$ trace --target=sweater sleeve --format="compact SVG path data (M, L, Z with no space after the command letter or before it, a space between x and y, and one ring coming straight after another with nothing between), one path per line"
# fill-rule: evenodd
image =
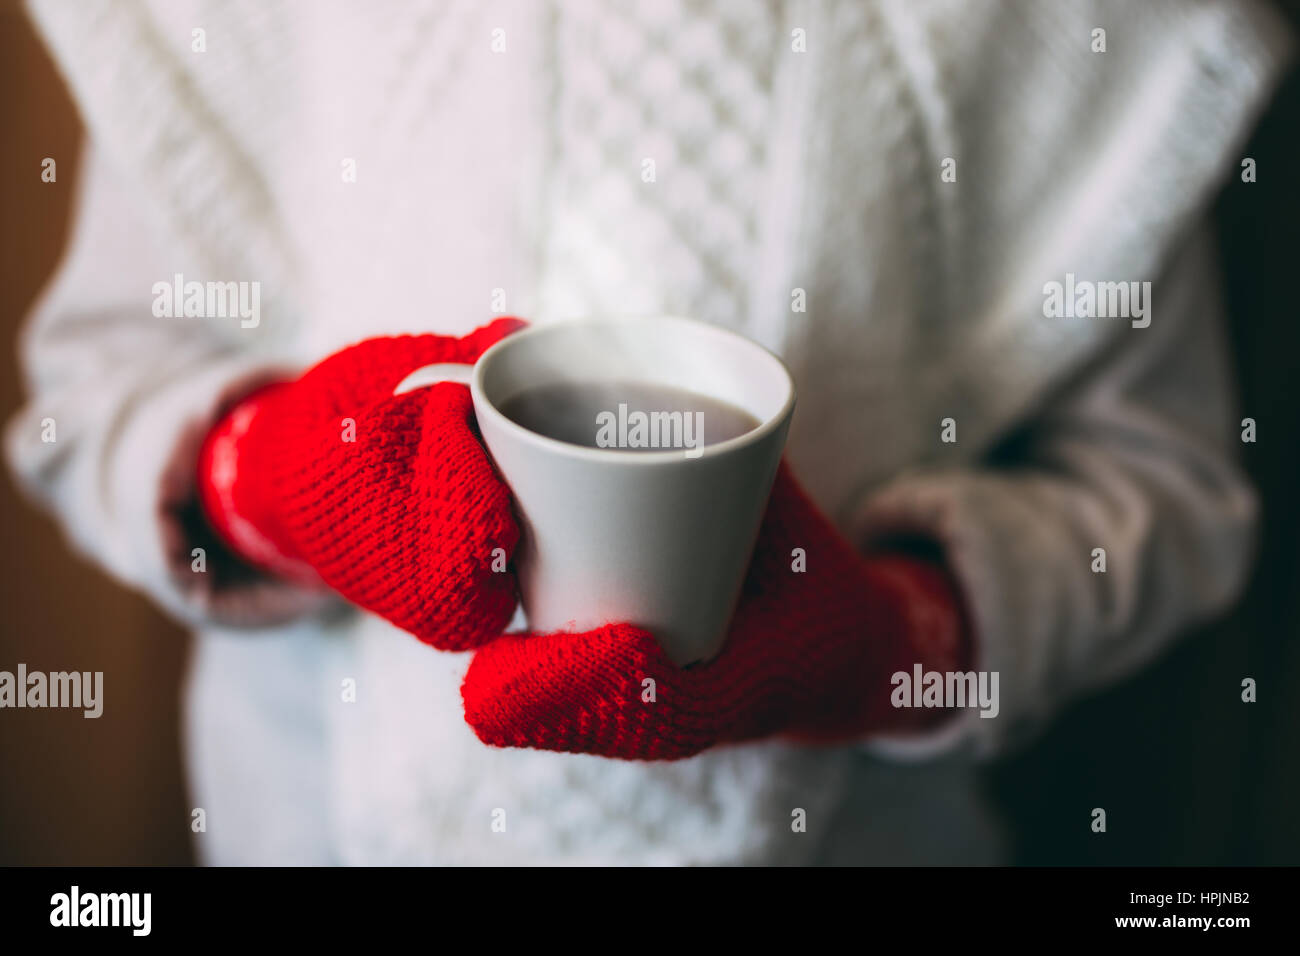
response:
M976 670L999 673L998 710L988 719L969 709L926 740L882 741L875 747L893 757L918 757L964 743L980 754L997 752L1023 739L1070 700L1137 671L1187 628L1224 610L1241 590L1250 566L1257 520L1256 495L1235 462L1241 424L1232 411L1232 387L1212 243L1203 231L1194 233L1153 285L1154 319L1147 328L1128 328L1122 340L1045 403L1027 425L997 448L982 467L908 472L871 496L856 518L855 531L866 548L898 534L918 534L940 543L965 592L976 635Z
M27 401L7 425L6 454L20 484L39 503L56 514L73 544L120 580L143 591L187 623L264 624L282 620L319 605L322 597L252 573L222 549L199 515L194 494L194 467L202 437L224 408L257 383L284 372L262 347L256 329L239 329L239 319L174 318L154 315L154 283L168 282L187 264L186 255L163 238L126 181L92 145L83 156L69 248L29 319L20 341L20 359L27 381ZM235 323L234 334L214 334L215 322Z

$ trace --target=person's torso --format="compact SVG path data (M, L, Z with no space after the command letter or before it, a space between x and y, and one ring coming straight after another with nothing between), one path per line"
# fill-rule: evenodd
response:
M517 314L537 323L591 315L677 313L730 327L773 349L790 365L800 396L787 452L820 505L840 520L869 487L932 444L917 429L943 403L918 400L917 374L937 374L949 344L942 301L945 276L928 198L913 169L920 116L905 93L908 81L876 10L844 8L819 24L816 53L808 53L792 6L775 2L737 12L672 2L632 8L596 3L516 5L450 3L400 29L361 12L298 39L298 85L314 94L281 109L287 123L257 159L275 204L262 224L292 256L292 293L283 304L294 356L306 363L367 335L398 331L463 333L499 314ZM910 382L914 401L900 402L899 382ZM851 52L835 72L822 61ZM875 116L864 139L861 116Z
M899 381L911 381L944 332L933 232L912 165L917 116L909 111L899 64L878 38L875 12L840 10L833 25L857 56L837 77L853 81L853 95L827 89L828 76L805 51L785 5L772 3L739 15L682 2L624 9L602 4L498 6L454 2L399 31L358 11L346 30L337 22L298 43L301 88L313 94L283 113L294 121L258 159L273 204L260 223L286 251L284 295L271 297L268 333L287 337L289 352L305 364L363 337L398 332L463 333L504 312L544 323L575 316L666 313L698 317L749 335L783 356L796 378L799 399L787 453L814 497L834 519L843 520L868 488L916 457L930 403L899 403ZM322 724L329 751L320 767L337 858L348 863L506 862L677 863L810 862L829 854L867 863L883 836L936 825L915 793L886 801L872 827L871 793L850 793L866 759L857 747L809 749L773 742L720 749L683 762L650 764L484 747L463 720L459 688L467 658L436 653L371 617L361 616L323 645ZM968 772L941 775L945 788L969 791ZM864 111L878 117L866 142L857 134ZM242 660L246 651L224 645L212 653ZM355 699L344 700L339 687L355 680ZM972 803L954 821L980 818ZM246 706L263 706L248 685ZM887 861L908 861L896 845Z

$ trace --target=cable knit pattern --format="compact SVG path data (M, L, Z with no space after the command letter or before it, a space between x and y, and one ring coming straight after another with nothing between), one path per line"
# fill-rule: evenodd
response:
M634 759L672 759L691 756L717 744L784 734L831 742L876 731L916 729L944 716L944 712L893 708L891 676L919 664L927 671L965 670L971 641L951 584L940 566L902 555L863 559L826 523L783 464L778 475L740 604L722 654L707 664L682 670L672 665L650 634L626 625L613 625L582 634L509 635L480 648L470 665L463 688L467 719L484 742ZM795 548L803 548L812 570L794 570L790 557Z
M545 276L540 309L555 313L672 311L737 327L746 315L763 202L762 185L774 119L771 106L779 6L770 0L736 7L712 7L690 0L666 0L652 4L584 4L558 7L554 59L556 116L553 129ZM662 279L674 275L671 289Z

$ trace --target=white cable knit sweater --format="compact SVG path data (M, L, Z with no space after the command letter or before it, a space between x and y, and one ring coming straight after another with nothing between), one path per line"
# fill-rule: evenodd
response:
M960 763L890 764L867 753L994 752L1083 692L1133 672L1187 625L1227 605L1247 571L1255 500L1233 462L1234 429L1210 252L1195 228L1286 56L1287 33L1266 8L1245 2L789 2L520 3L455 0L403 4L147 2L135 4L31 0L33 14L77 96L90 136L74 243L25 340L32 399L9 427L9 456L28 487L60 514L77 544L202 632L186 701L194 803L209 812L198 850L210 862L981 862L996 859L996 832ZM970 596L983 668L1000 672L1000 717L960 719L931 739L806 750L775 742L723 749L667 766L482 747L462 722L458 689L465 658L436 653L370 616L321 612L273 625L305 602L283 585L214 595L172 569L178 544L159 503L185 493L182 449L210 422L221 397L272 366L299 367L361 337L400 331L468 331L496 306L541 321L583 313L664 311L692 315L740 330L785 356L801 397L787 452L814 497L856 541L911 528L939 539ZM180 272L190 279L261 282L262 324L154 318L151 286ZM1071 274L1095 281L1152 280L1152 323L1043 316L1043 285ZM993 467L989 447L1019 427L1026 438ZM58 420L58 444L40 442L44 417ZM956 419L957 443L939 441L943 418ZM1090 571L1095 547L1107 549L1107 573ZM807 811L807 833L792 832L794 809ZM340 700L345 678L356 680L356 703ZM1095 27L1106 29L1106 52L1092 51ZM495 809L506 810L506 833L491 830ZM262 622L254 636L227 625Z

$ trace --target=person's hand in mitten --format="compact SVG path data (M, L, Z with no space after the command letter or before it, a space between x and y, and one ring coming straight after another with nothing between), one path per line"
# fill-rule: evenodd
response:
M500 319L463 338L426 335L369 339L328 357L295 381L270 385L243 399L209 434L199 458L199 497L210 523L239 556L267 572L318 586L323 584L439 649L466 649L498 635L513 615L516 599L514 575L493 571L494 555L511 556L519 536L507 491L479 441L468 387L448 382L393 396L393 388L412 371L429 364L472 363L492 344L525 324L518 319Z
M672 665L650 633L629 625L612 625L584 633L506 635L477 650L462 685L466 719L484 743L639 759L686 758L714 745L781 735L826 742L923 728L945 712L891 707L891 675L919 664L927 671L966 670L972 641L955 588L941 564L900 554L865 557L855 551L814 507L783 463L776 480L745 587L722 652L715 660L682 670ZM796 571L795 548L803 549L807 569Z

